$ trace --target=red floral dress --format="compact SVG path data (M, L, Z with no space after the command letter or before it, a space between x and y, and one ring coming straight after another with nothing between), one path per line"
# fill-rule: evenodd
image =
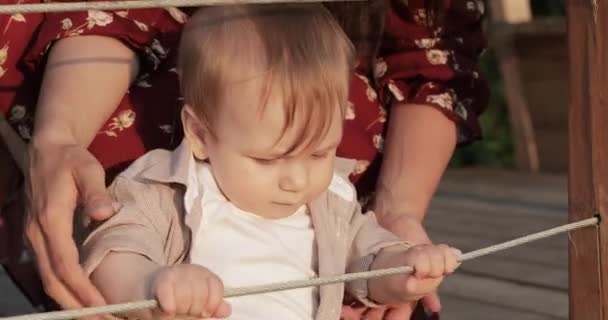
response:
M139 76L114 112L99 132L89 148L111 176L147 151L156 148L174 148L181 140L179 117L180 100L175 65L176 49L181 29L188 16L178 8L107 11L68 12L64 13L0 15L0 110L24 140L30 140L36 100L47 53L54 41L66 37L85 35L103 35L119 39L139 54L141 65ZM478 71L478 58L485 46L480 23L486 7L481 0L444 0L444 16L440 24L429 25L424 0L392 0L385 15L385 28L378 57L374 67L374 79L370 79L361 73L356 74L351 81L350 99L343 141L337 155L357 160L357 166L351 177L361 191L371 190L381 157L385 128L391 103L398 101L428 105L441 111L447 117L457 123L459 144L480 138L478 118L487 104L488 91L486 82ZM10 210L0 210L6 222L0 224L0 258L2 254L2 243L17 243L2 239L2 225L6 230ZM1 3L36 3L42 0L5 0ZM74 112L86 112L87 105L73 106L82 109ZM0 203L8 196L0 194ZM365 175L372 178L359 179Z

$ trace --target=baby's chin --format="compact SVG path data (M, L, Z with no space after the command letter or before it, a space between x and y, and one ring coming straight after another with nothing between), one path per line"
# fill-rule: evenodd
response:
M275 202L271 202L265 205L252 207L242 206L235 204L238 208L244 211L264 219L279 219L286 218L292 215L298 211L304 204L296 203L297 204Z

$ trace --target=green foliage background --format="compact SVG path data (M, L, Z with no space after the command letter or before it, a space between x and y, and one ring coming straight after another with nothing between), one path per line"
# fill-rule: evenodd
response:
M490 83L491 95L488 108L480 120L483 133L483 139L466 146L461 147L457 149L450 163L450 167L459 167L476 166L506 168L514 167L514 154L507 105L505 99L502 80L495 53L490 47L483 55L480 62L482 71ZM531 0L531 6L534 17L559 16L565 16L565 0Z

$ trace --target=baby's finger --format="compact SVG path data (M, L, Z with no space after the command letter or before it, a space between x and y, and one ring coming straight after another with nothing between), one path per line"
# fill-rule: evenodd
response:
M415 301L421 298L426 294L428 293L428 291L422 290L424 286L422 288L420 284L426 280L421 280L417 279L414 277L408 277L408 278L405 283L405 291L404 298L405 298L409 301Z
M460 265L461 264L459 260L462 254L460 250L446 246L444 250L444 254L446 261L446 268L445 272L446 274L450 274L454 272Z
M216 310L215 315L215 317L220 318L226 318L230 316L231 314L231 307L229 303L224 300L222 300L222 301Z
M445 271L445 267L446 261L443 252L440 248L436 247L431 247L427 252L429 259L430 266L429 268L429 272L428 276L431 278L437 278L443 276Z
M178 283L174 283L174 288L173 286L175 300L176 310L176 315L181 316L188 315L192 304L193 304L191 287L191 283L183 283L183 280Z
M408 296L412 296L417 295L418 283L418 279L417 279L414 277L407 277L405 284L406 294Z
M170 318L174 317L176 313L176 302L174 294L173 284L169 281L165 281L161 280L158 284L156 290L155 289L156 298L159 304L161 310L164 315Z
M224 288L222 283L218 277L212 276L207 277L206 281L208 289L208 296L205 309L207 313L207 315L215 317L219 307L223 301Z
M190 281L191 303L188 313L191 317L203 318L208 317L209 313L206 312L206 304L207 306L209 288L203 283L196 281Z
M431 270L431 265L430 258L428 254L425 249L425 251L421 251L417 253L413 266L414 266L414 276L418 279L422 279L427 278Z

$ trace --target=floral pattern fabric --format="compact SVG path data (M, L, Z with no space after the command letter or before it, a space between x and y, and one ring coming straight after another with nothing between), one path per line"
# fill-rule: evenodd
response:
M138 53L141 61L140 74L115 111L101 129L90 146L90 150L99 160L111 177L147 151L156 148L174 148L180 143L182 133L179 118L179 110L182 104L179 94L175 64L176 50L182 25L188 20L188 15L178 8L107 11L66 12L62 13L0 15L0 110L25 141L30 139L37 96L46 56L53 43L61 38L84 35L101 35L117 38ZM478 71L478 58L485 46L481 28L481 19L486 9L482 0L443 0L443 13L440 23L429 24L424 0L391 0L385 15L385 29L371 79L359 72L352 79L343 140L337 155L357 160L357 164L350 177L364 195L373 188L378 171L391 105L398 102L426 104L437 109L457 123L459 144L480 138L478 118L487 104L488 93L487 84ZM7 0L12 3L37 3L43 0ZM84 104L73 108L87 108Z

